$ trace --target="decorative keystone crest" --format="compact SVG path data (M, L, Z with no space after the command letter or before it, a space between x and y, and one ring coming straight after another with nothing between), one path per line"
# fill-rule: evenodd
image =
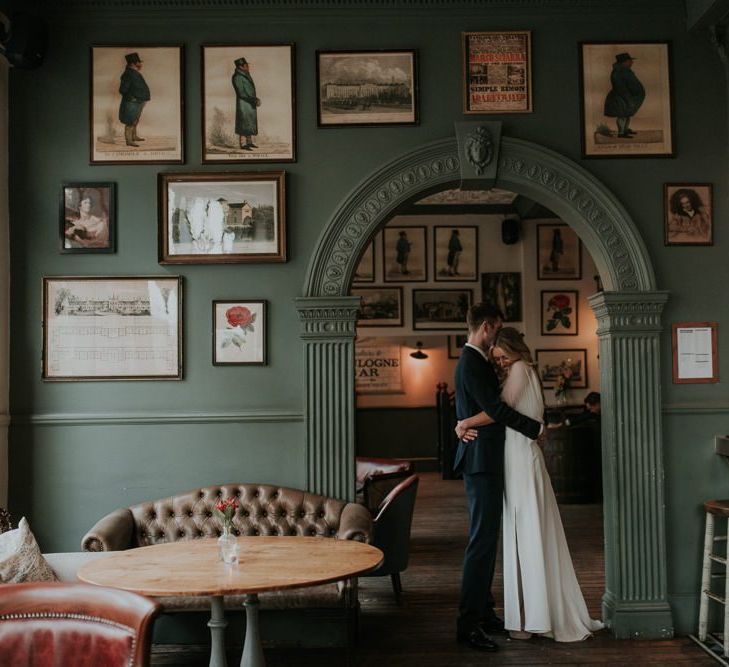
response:
M485 126L479 126L476 130L468 134L464 148L467 160L475 169L478 175L482 175L484 170L491 162L494 156L493 139L490 131Z

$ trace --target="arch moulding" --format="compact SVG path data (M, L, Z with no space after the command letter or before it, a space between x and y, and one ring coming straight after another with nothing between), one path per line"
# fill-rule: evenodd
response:
M654 270L645 245L632 219L616 197L600 182L574 162L542 146L502 136L495 187L513 191L546 206L576 231L597 265L605 290L589 298L597 319L600 346L606 587L602 610L606 621L618 637L668 637L673 635L672 615L667 599L660 379L660 350L661 314L668 295L656 290ZM384 165L358 185L342 203L324 229L310 261L302 297L296 300L305 350L306 442L309 489L318 492L350 499L354 497L354 340L359 299L347 295L360 255L377 230L384 225L400 205L447 187L457 187L461 177L457 142L454 137L427 144Z

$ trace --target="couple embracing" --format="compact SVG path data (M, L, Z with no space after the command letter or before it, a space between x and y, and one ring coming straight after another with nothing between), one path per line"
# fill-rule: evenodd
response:
M565 642L582 640L603 627L601 622L590 619L573 567L556 501L539 443L544 431L543 420L544 404L541 383L534 369L530 351L517 330L502 327L502 314L491 304L478 303L472 306L467 315L468 341L462 351L456 371L456 410L459 421L456 430L459 442L453 469L463 474L469 514L469 539L465 554L457 631L458 640L480 650L495 651L498 647L488 634L508 630L513 639L527 639L534 633ZM504 621L495 615L491 589L503 509L503 528ZM490 349L495 363L506 371L506 378L500 390L498 376L487 353Z

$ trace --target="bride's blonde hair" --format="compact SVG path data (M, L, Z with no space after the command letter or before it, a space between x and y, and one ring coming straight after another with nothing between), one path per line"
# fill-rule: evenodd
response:
M522 334L516 329L512 327L504 327L498 333L494 341L494 346L499 347L509 354L517 356L531 366L535 366L529 347L525 344Z

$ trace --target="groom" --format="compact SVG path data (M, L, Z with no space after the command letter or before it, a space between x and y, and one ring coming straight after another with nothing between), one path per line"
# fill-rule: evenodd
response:
M487 356L487 352L502 326L502 314L494 305L477 302L467 312L468 340L462 351L455 373L457 418L461 420L483 411L493 419L494 423L478 428L478 436L470 442L460 440L454 462L454 471L463 473L469 513L469 541L465 552L461 593L457 626L457 639L478 650L495 651L499 647L488 637L488 632L501 632L504 628L503 621L495 615L491 588L494 572L503 502L505 425L535 440L542 432L542 424L517 412L501 401L498 378Z

